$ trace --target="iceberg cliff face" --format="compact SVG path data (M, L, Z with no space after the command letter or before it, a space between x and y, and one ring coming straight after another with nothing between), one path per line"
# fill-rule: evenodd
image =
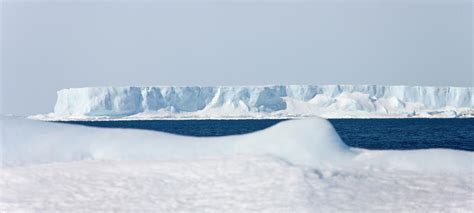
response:
M54 111L50 116L65 118L85 118L89 117L128 118L268 118L313 116L332 117L409 117L413 116L426 117L447 117L470 116L474 115L474 87L435 87L401 86L357 85L295 85L281 86L274 86L251 86L191 87L158 86L154 87L102 87L65 89L58 91L58 96Z

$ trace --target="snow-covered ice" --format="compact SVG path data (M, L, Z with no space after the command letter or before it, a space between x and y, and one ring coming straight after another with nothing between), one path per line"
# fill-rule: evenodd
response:
M354 85L295 85L281 86L223 86L209 87L191 86L187 87L171 86L131 87L97 87L64 89L59 91L53 114L32 116L31 118L49 120L102 119L144 119L167 118L173 119L186 118L198 119L203 118L271 118L294 117L308 117L317 116L331 118L416 117L474 117L474 87L432 87L408 86Z
M408 151L374 151L350 148L343 143L328 121L316 118L286 121L264 130L246 135L205 138L188 137L150 131L125 129L103 129L65 124L49 123L17 118L2 117L0 185L0 212L21 211L50 212L93 211L224 212L315 212L354 211L360 212L375 211L444 212L449 211L470 212L474 205L474 152L439 149Z

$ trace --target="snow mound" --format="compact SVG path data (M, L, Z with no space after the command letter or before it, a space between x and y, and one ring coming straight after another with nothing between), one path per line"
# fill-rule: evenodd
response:
M164 118L238 118L246 117L265 118L320 116L331 118L338 117L438 117L465 117L474 116L472 112L474 108L474 87L436 87L402 86L360 85L294 85L282 86L231 86L205 87L193 86L189 87L169 86L135 87L97 87L64 89L59 91L53 114L33 116L32 118L53 120L66 119L82 119L101 118L114 119L127 118L131 119Z
M25 120L27 119L2 118L4 132L2 144L2 164L6 166L24 165L40 163L71 161L90 159L153 159L192 158L201 156L243 154L274 155L294 163L308 165L318 164L323 160L337 156L336 160L352 153L349 149L341 140L329 122L322 119L313 119L283 122L277 125L255 133L245 135L207 138L182 136L152 131L124 129L108 129L78 126L74 125Z
M24 119L2 117L3 133L1 144L1 166L7 167L56 162L78 161L88 159L121 159L144 160L177 159L190 159L209 156L248 155L270 155L286 161L292 164L313 167L377 167L423 171L454 172L472 172L473 152L440 149L409 151L373 151L351 148L344 144L330 123L323 119L316 118L285 121L264 130L245 135L218 137L189 137L151 131L126 129L108 129L35 121Z

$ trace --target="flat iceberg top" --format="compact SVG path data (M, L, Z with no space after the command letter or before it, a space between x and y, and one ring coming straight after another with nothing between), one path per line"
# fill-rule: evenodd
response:
M64 89L59 91L53 114L35 116L31 118L57 120L94 119L169 119L248 118L278 118L311 117L317 116L329 118L383 118L390 117L394 118L415 117L474 117L474 87L433 87L409 86L354 85L270 85L268 86L218 86L212 87L190 86L160 86L138 87L97 87Z

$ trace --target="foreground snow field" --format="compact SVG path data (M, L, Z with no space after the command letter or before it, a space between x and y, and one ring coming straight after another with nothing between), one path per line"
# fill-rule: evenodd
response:
M47 123L15 118L1 117L2 128L0 182L0 212L25 211L44 212L99 211L220 212L224 211L245 212L282 212L355 211L359 212L384 210L421 212L432 211L452 211L467 212L472 211L474 204L474 154L470 152L440 149L409 151L372 151L347 147L327 121L320 119L298 120L282 122L265 130L246 135L211 138L194 138L141 130L102 129L62 124Z
M453 211L470 212L474 204L472 175L451 175L439 173L377 169L348 170L328 169L318 169L295 166L271 156L223 156L187 160L90 160L66 163L58 163L3 169L0 174L0 211L5 212L20 210L28 210L38 212L48 212L52 211L67 212L75 211L82 212L124 211L137 212L310 212L354 211L359 212L388 210L392 212L408 211L413 212Z
M31 118L43 120L140 119L190 119L255 118L279 118L310 117L319 116L329 118L395 118L418 117L474 117L474 87L433 87L411 86L357 85L274 85L270 86L223 86L209 87L191 86L187 87L173 86L127 87L100 87L64 89L59 91L53 114L31 116Z

